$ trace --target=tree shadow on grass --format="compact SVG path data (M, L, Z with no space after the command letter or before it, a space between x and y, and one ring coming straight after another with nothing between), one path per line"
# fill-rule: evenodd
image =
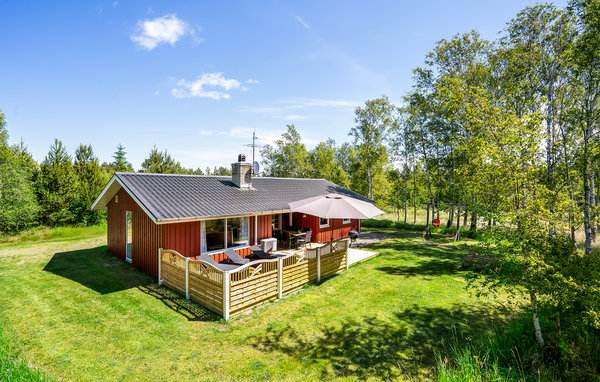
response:
M376 269L390 274L408 277L423 275L431 276L458 273L461 269L463 256L467 252L455 246L441 245L435 242L401 241L396 240L383 243L377 243L369 249L379 250L384 256L386 260L390 260L387 265L378 267Z
M340 325L332 325L318 328L314 336L308 338L289 327L273 329L269 328L265 335L254 340L254 346L264 351L280 351L298 358L303 362L318 365L326 365L321 372L321 378L349 377L364 379L375 376L384 379L395 379L402 376L411 378L431 377L435 369L438 356L445 357L453 344L464 344L484 334L494 326L505 321L505 312L499 312L490 307L474 307L461 304L456 304L447 308L421 308L417 306L396 313L393 319L386 321L373 317L366 317L361 320L352 320L344 322Z
M153 277L124 262L120 259L112 255L107 250L105 245L100 247L64 252L55 253L43 270L76 282L101 294L106 294L125 290L141 286L153 284L154 280Z
M419 261L417 265L404 265L384 266L376 268L378 270L393 275L408 277L412 277L421 275L432 276L455 274L460 271L461 265L456 259L445 259L441 260L435 259L430 260Z
M118 258L107 251L106 245L94 248L56 253L46 265L43 270L76 282L100 294L106 294L136 288L144 293L154 297L166 306L191 321L218 321L220 317L197 304L187 300L181 295L164 287L159 287L153 277Z
M187 299L182 295L168 288L154 284L137 287L140 291L153 297L161 302L170 309L185 317L189 321L218 321L222 318L215 313L196 303Z

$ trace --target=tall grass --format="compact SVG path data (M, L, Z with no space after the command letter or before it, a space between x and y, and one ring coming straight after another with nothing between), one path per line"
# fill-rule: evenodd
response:
M38 242L52 240L79 240L86 237L95 236L106 234L107 227L106 222L102 224L91 226L74 226L52 227L38 227L27 230L15 235L0 235L0 244L25 244L31 242Z
M542 349L535 343L531 314L521 314L503 326L495 326L492 334L476 338L471 342L455 338L448 354L437 354L437 381L507 381L598 380L600 364L600 340L596 333L588 333L571 339L565 346L568 351L560 352L552 321L542 320L543 330L546 336L546 345Z
M43 382L44 381L54 381L52 379L37 369L30 366L27 363L15 356L15 352L9 347L2 334L2 329L0 326L0 381L5 382L28 381L36 382L37 381Z

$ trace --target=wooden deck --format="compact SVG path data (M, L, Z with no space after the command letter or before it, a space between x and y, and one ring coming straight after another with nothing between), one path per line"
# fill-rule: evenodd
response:
M278 251L275 259L254 261L229 271L223 271L206 262L185 257L173 250L159 250L159 283L185 294L187 298L196 301L227 319L232 315L238 314L259 304L278 298L302 288L305 284L317 282L324 278L333 276L348 268L348 240L342 240L298 250Z

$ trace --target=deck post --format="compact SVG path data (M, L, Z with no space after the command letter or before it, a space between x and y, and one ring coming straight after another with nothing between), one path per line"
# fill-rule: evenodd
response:
M229 293L230 281L230 276L229 272L225 271L223 273L223 318L228 321L229 317L230 299Z
M161 272L162 253L162 248L159 248L158 253L158 284L159 286L162 285Z
M345 252L346 268L346 272L349 268L348 254L349 248L349 240L345 240Z
M280 257L278 260L278 298L280 299L282 298L283 286L283 258Z
M318 247L317 250L317 282L320 282L321 278L321 248L323 247Z
M190 300L189 289L189 257L186 257L185 270L185 281L186 295L186 299Z
M258 245L258 215L255 215L254 217L254 221L255 225L254 230L255 245Z

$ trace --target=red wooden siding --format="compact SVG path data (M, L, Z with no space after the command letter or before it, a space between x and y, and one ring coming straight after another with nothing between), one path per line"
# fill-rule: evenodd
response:
M199 256L201 251L201 224L200 220L195 222L177 223L163 225L164 229L164 248L174 250L186 257L192 257Z
M269 238L273 237L272 232L272 219L271 215L261 215L259 216L258 217L258 241L260 244L260 240L265 238Z
M338 240L349 237L348 236L349 231L354 230L358 230L358 219L351 219L350 223L346 224L342 224L343 219L330 219L329 223L329 227L320 228L318 218L317 220L318 233L315 240L323 242L329 242L331 239L331 233L333 229L333 239Z
M141 208L129 195L123 188L117 192L118 202L116 202L114 197L108 204L107 208L108 212L107 243L107 247L109 252L125 260L126 246L126 211L132 211L132 264L152 275L157 276L158 260L158 249L163 246L163 227L155 224Z
M146 213L139 207L133 211L132 224L132 264L152 275L158 277L158 249L164 247L163 242L163 226L156 225Z
M108 204L107 211L107 248L109 252L125 261L125 248L126 244L125 239L125 210L122 210L116 207L113 200Z
M358 230L358 219L351 219L351 222L347 224L342 224L343 219L330 219L328 227L320 228L320 218L312 215L304 215L300 213L294 213L293 220L295 226L300 228L303 230L310 229L314 232L311 241L316 242L329 242L331 239L331 233L333 229L334 240L337 240L347 238L350 230Z

